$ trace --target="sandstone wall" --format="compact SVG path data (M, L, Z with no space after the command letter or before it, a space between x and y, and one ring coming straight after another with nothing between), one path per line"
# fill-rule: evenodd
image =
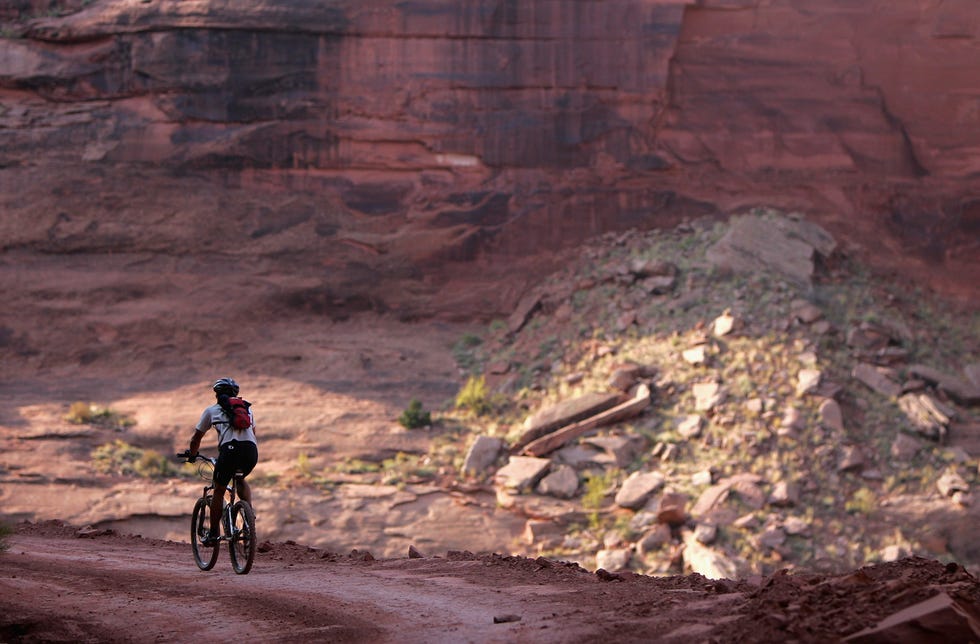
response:
M256 257L266 273L306 279L283 297L290 306L320 307L317 301L400 308L437 293L448 278L470 274L474 290L445 298L446 305L489 313L513 304L522 287L499 288L496 282L575 242L602 231L669 225L689 216L721 216L759 203L800 209L887 263L889 253L907 253L944 266L975 263L980 229L980 16L972 1L638 0L296 1L100 0L72 3L59 17L35 4L5 13L0 52L0 231L6 249L99 255L120 248L211 263L222 257Z

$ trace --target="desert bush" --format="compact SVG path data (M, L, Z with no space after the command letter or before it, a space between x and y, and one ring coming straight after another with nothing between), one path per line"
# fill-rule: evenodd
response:
M408 429L415 429L425 427L431 425L431 415L429 411L424 411L421 401L413 398L407 407L398 418L399 423L404 427Z
M457 395L455 402L456 408L466 410L478 416L484 415L490 412L492 407L486 385L485 376L471 376Z
M66 421L76 424L95 424L116 427L126 427L135 423L131 420L108 408L95 405L94 403L82 401L76 401L69 406L69 410L65 417Z
M118 439L109 443L104 444L94 449L91 455L95 469L105 474L143 477L144 478L161 478L176 475L178 471L165 456L153 450L145 450Z
M12 534L13 530L7 523L0 522L0 553L4 552L9 548L9 544L7 541L7 537Z

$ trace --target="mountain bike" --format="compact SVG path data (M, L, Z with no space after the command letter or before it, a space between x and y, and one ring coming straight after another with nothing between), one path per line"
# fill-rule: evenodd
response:
M204 543L211 526L211 504L214 490L213 473L217 459L199 453L191 460L187 451L175 455L190 463L201 461L198 471L199 475L210 483L204 487L201 497L196 501L191 517L191 545L196 564L202 570L209 570L214 567L218 557L220 541L228 542L232 567L237 574L247 574L252 566L256 549L255 515L251 505L243 499L236 499L237 484L245 478L240 470L236 472L232 483L226 487L229 495L223 505L221 526L223 533L213 545L209 546Z

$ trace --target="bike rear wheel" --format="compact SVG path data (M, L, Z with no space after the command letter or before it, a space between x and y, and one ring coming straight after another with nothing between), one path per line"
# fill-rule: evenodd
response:
M255 555L256 547L255 514L249 503L243 500L237 500L231 509L231 532L229 536L229 548L232 565L237 574L247 574L251 569Z
M194 507L191 524L191 543L195 562L201 570L209 570L214 567L220 550L217 542L211 548L202 544L210 529L210 497L199 498Z

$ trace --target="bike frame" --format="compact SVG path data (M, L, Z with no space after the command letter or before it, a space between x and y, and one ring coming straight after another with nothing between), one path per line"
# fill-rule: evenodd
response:
M210 553L202 555L198 543L205 529L203 516L209 516L211 504L215 490L214 469L217 463L216 458L198 454L192 458L185 452L177 455L189 463L201 461L211 466L211 482L203 487L201 496L196 502L192 520L192 545L198 567L204 570L211 570L217 556L217 542L227 541L235 573L246 574L251 568L255 552L255 522L254 511L248 502L237 499L238 485L245 480L242 471L236 471L233 480L226 486L229 496L225 499L220 513L219 530L213 549ZM203 466L199 471L203 479L206 475ZM198 515L199 510L209 513L205 515Z
M236 472L231 482L226 486L226 490L229 494L222 507L221 518L226 529L230 524L231 520L231 509L236 500L237 488L237 483L242 480L242 476L240 472ZM212 470L212 480L210 484L204 486L201 498L206 500L209 493L215 489L215 485L213 477L217 459L199 454L196 460L202 460L211 464ZM230 540L231 535L224 532L219 537L220 542Z

